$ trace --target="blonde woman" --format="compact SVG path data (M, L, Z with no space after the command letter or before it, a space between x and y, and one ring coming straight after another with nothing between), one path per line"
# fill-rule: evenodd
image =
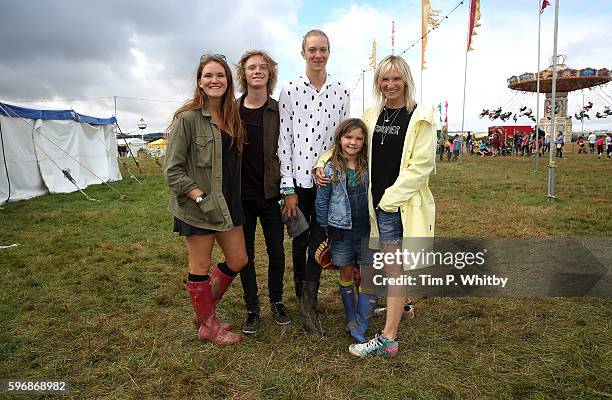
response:
M375 69L373 91L377 104L365 112L363 118L369 131L368 154L370 185L368 194L370 225L370 245L380 247L381 251L394 253L404 244L409 245L421 238L430 238L434 236L435 208L433 196L428 186L429 176L435 165L436 130L433 108L417 105L414 99L414 83L409 67L403 58L391 55L384 58ZM383 331L367 342L350 345L349 351L356 356L395 356L398 350L397 333L407 297L406 287L388 287L386 321ZM384 266L386 277L398 276L404 271L400 262ZM326 184L320 168L316 170L317 184Z

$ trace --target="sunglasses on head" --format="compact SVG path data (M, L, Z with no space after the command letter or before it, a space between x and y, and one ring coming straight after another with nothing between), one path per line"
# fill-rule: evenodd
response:
M208 59L212 58L216 58L221 59L224 61L226 61L226 59L225 55L221 54L206 53L202 55L200 59L200 62L203 62Z

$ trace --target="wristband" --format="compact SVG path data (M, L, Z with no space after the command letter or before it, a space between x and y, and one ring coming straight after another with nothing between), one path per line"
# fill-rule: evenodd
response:
M292 187L288 187L284 188L281 188L280 192L283 197L284 197L295 194L295 189Z

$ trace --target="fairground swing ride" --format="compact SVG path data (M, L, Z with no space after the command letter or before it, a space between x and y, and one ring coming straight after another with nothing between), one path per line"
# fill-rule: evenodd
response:
M612 118L612 96L607 85L612 79L611 71L606 68L597 69L590 67L576 69L565 65L565 56L560 56L562 62L557 67L555 121L556 130L563 133L565 142L570 142L572 133L572 119L579 121L608 118ZM488 117L491 121L498 120L502 122L512 121L516 123L521 119L528 119L535 124L537 118L529 105L531 93L537 93L537 74L527 72L517 76L512 76L507 79L508 88L515 91L511 96L502 103L488 109L483 109L480 114L480 118ZM540 93L545 93L544 114L539 123L539 127L544 130L546 135L550 135L552 126L551 116L552 66L539 72L540 80ZM571 105L568 101L568 94L577 92L582 93L582 104L572 101L575 109L571 109Z

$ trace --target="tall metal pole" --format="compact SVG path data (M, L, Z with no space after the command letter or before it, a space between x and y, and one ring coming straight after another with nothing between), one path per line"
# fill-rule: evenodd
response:
M465 111L466 95L467 70L468 58L468 46L470 35L469 28L468 32L466 44L465 60L464 77L463 100L462 112L461 135L459 158L459 163L463 162L462 161L463 140L464 134ZM470 14L470 8L468 8L468 17Z
M583 137L584 135L584 118L582 118L581 121L581 133ZM584 89L582 92L582 104L583 108L581 109L584 109Z
M422 36L421 40L422 44L421 49L421 57L420 80L420 103L423 104L423 78L425 59L425 52L426 40L427 40L425 32L426 28L425 2L425 0L421 0L422 10Z
M535 140L536 148L534 160L534 172L538 172L539 147L539 127L540 117L539 113L540 109L540 102L539 98L540 90L540 65L541 43L540 36L541 38L541 18L542 12L540 2L541 4L541 0L537 0L538 6L538 35L537 58L537 73L536 106L536 119Z
M365 71L367 70L362 70L362 114L365 113Z
M552 157L552 148L554 144L556 149L556 92L557 68L557 64L558 60L557 51L558 26L559 8L559 0L555 0L555 12L554 35L553 60L552 92L551 101L551 150L549 153L548 178L548 190L547 199L548 203L552 203L554 200L555 173L556 163L553 162Z
M114 98L114 115L116 118L117 114L117 96L113 96Z
M422 105L423 101L423 68L421 68L420 85L420 102Z

